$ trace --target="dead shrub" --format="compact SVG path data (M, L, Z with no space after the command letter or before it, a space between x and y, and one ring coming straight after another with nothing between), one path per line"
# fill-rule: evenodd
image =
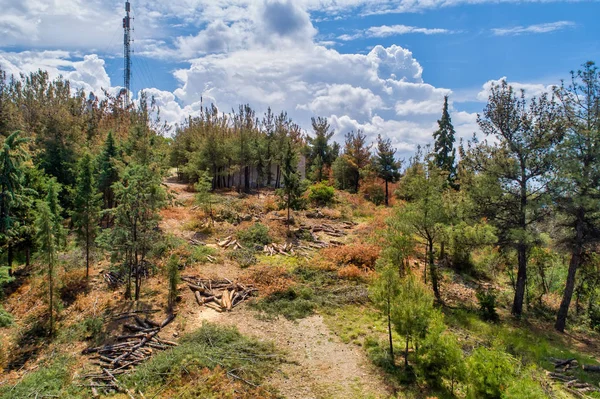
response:
M354 265L350 265L348 266L342 267L342 268L338 270L338 277L345 279L355 280L359 280L363 278L364 276L364 272L356 266Z
M362 244L347 245L340 247L328 248L321 251L324 257L333 261L340 266L346 266L353 265L359 268L367 269L371 270L375 268L375 264L379 256L381 249L378 245Z
M258 290L261 297L267 296L275 292L283 292L295 284L289 272L282 267L275 267L263 266L254 270L248 274L245 280L249 283L255 285Z

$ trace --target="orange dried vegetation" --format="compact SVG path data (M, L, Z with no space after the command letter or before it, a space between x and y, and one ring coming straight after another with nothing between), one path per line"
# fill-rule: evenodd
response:
M344 266L353 265L365 269L374 269L381 250L379 246L370 244L358 243L360 244L348 245L340 247L328 248L321 251L324 257L333 261L340 266Z
M244 280L254 285L259 291L259 296L267 296L275 292L284 291L293 285L294 285L294 281L288 272L282 267L262 266L250 272Z

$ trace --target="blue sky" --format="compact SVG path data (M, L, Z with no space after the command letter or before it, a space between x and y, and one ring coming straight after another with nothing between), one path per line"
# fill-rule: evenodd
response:
M131 0L136 19L133 91L146 90L157 99L167 120L175 124L198 112L201 97L226 112L240 103L250 103L260 114L269 106L287 112L307 130L311 116L327 116L339 141L348 130L363 129L372 140L379 134L390 137L402 154L410 154L418 144L428 144L441 110L444 95L450 95L453 120L460 136L467 137L477 130L476 113L482 111L490 84L503 78L530 95L539 95L587 60L600 61L599 27L600 3L596 1L385 0L379 1L357 0L173 0L166 2ZM85 90L117 92L122 83L123 65L121 57L123 3L119 0L41 0L1 0L3 8L0 25L0 67L10 73L47 69L53 76L63 75Z

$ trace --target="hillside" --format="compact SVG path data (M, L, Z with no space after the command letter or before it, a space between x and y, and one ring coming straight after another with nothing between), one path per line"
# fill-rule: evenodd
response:
M385 244L383 229L392 209L371 204L358 195L336 191L336 201L331 205L293 213L292 238L288 238L284 212L279 211L272 190L241 196L234 192L220 191L212 199L215 224L210 223L188 186L171 177L166 184L174 196L172 205L161 211L161 240L153 243L148 260L148 277L143 280L140 301L122 301L124 285L109 286L105 277L111 266L108 254L97 253L92 264L90 285L86 291L80 250L72 246L60 254L60 296L62 301L56 334L51 340L39 333L44 316L43 276L39 272L39 259L29 268L19 267L2 305L14 318L14 324L1 329L0 363L6 367L0 379L0 398L50 397L86 398L97 392L99 397L170 398L206 397L223 398L398 398L465 397L468 384L459 382L451 394L446 380L441 388L416 380L403 367L404 340L394 332L396 357L395 366L388 361L386 320L369 299L369 287L375 277L375 262ZM591 387L598 387L600 374L581 371L581 366L565 373L580 379L575 385L553 380L544 372L555 372L552 359L576 359L580 365L598 364L600 357L599 335L589 332L554 333L551 321L532 313L520 322L509 316L509 290L498 277L461 275L448 268L442 268L440 287L445 324L457 338L465 357L481 346L501 347L521 364L522 372L540 383L549 398L600 397ZM87 376L103 372L95 363L107 365L92 354L82 355L85 349L118 342L117 336L131 334L124 324L135 324L134 318L118 316L137 315L159 322L167 318L168 277L166 271L168 259L176 259L183 280L178 285L174 320L157 334L169 349L148 349L147 358L124 374L115 373L118 393ZM226 279L256 288L255 295L229 311L220 312L198 304L188 281L202 279ZM499 322L481 321L475 292L481 286L497 285ZM271 243L292 245L295 253L273 254L264 247ZM228 236L237 237L243 249L225 248L219 245ZM414 273L422 276L424 259L418 256L409 261ZM319 230L323 226L334 231L333 236ZM330 248L317 249L326 242Z

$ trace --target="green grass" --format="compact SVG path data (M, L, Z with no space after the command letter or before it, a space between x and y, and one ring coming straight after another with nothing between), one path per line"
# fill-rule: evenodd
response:
M3 308L1 304L0 305L0 328L5 328L11 326L13 323L13 318L11 314Z
M214 248L206 246L200 245L202 246L194 246L191 251L190 260L194 263L204 263L208 262L208 256L217 256L218 251Z
M188 383L196 384L205 369L212 370L219 369L231 373L256 385L260 384L275 368L280 361L280 356L276 351L273 345L257 341L243 336L234 328L222 327L211 324L204 324L200 329L183 337L179 342L179 346L172 349L155 355L147 362L139 366L134 373L122 379L125 386L144 392L147 397L151 397L166 388L178 390L183 389ZM200 392L199 387L195 386L193 391Z
M366 285L354 281L350 282L339 278L336 272L304 266L300 266L294 269L291 274L298 284L283 291L279 291L259 300L253 301L250 305L260 312L260 316L270 320L280 315L290 320L294 320L304 318L313 314L318 310L324 313L335 312L341 306L353 303L365 303L367 299L367 290Z

